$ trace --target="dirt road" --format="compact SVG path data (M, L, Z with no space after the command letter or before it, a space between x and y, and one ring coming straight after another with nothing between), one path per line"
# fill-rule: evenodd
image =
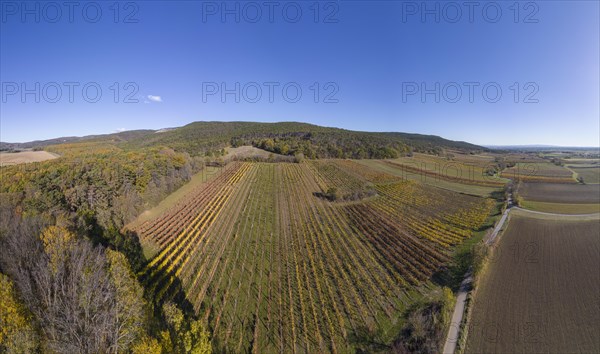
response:
M456 348L456 344L458 340L460 331L460 327L463 318L466 300L471 288L470 285L472 281L472 277L470 272L466 274L464 279L457 294L456 302L450 325L444 346L443 351L444 354L453 354ZM507 219L512 207L508 207L504 212L501 218L491 234L485 242L489 246L493 243ZM509 200L509 206L511 205Z
M460 327L462 320L464 312L466 299L469 292L472 279L471 275L468 275L463 281L460 286L459 291L457 295L455 308L452 316L449 329L443 351L444 354L453 354L455 351L457 342L459 337Z

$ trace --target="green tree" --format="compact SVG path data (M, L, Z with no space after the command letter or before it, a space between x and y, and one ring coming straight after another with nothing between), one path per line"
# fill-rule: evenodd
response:
M289 146L285 143L280 143L280 145L278 149L279 150L278 152L283 155L287 155L290 151L290 150Z
M163 350L167 352L173 352L197 354L210 354L212 350L209 334L200 320L186 319L183 313L175 304L168 302L163 305L163 313L167 324L168 330L162 332L162 342Z
M273 140L274 139L266 139L262 141L262 145L261 143L263 149L269 151L274 151L275 144Z
M114 323L112 327L113 331L112 350L116 353L125 351L129 349L134 341L141 337L144 326L144 309L145 303L143 297L143 289L137 281L132 271L126 258L122 253L108 249L106 253L110 283L114 286L115 292L114 300L111 309L114 314L112 319Z
M162 348L158 340L154 338L147 336L143 336L131 347L132 354L162 354Z

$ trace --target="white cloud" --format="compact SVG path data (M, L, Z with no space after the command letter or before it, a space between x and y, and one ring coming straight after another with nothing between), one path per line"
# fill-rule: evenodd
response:
M149 95L146 97L151 101L156 102L160 102L158 103L162 102L162 100L161 96L157 96Z
M117 133L118 133L126 131L126 128L119 128L114 131Z

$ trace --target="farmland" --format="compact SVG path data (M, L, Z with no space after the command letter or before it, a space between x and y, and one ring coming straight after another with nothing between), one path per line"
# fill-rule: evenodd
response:
M521 213L512 213L509 225L500 240L477 293L467 341L466 353L582 352L600 352L600 340L599 334L600 310L597 297L600 292L600 271L598 267L600 260L600 227L597 219L588 218L580 220L572 218L534 217Z
M578 177L582 177L586 184L600 184L600 166L594 165L596 166L576 167L570 167L571 170L576 173Z
M513 167L505 169L502 173L502 177L509 178L526 182L564 183L575 183L575 179L573 177L573 172L562 166L558 166L549 162L517 162Z
M176 343L178 310L184 319L185 331L199 338L199 329L205 330L203 346L218 352L288 353L317 352L386 352L393 350L434 353L443 345L455 299L454 295L468 270L477 266L478 251L490 228L502 215L507 179L500 177L507 166L531 163L545 167L548 180L566 183L539 183L547 179L512 183L523 208L561 213L586 214L598 211L598 184L582 184L566 174L567 169L532 154L505 155L487 151L460 152L448 149L437 155L427 155L414 150L399 157L364 159L328 158L333 155L346 156L343 148L315 147L299 134L273 136L247 135L253 146L224 146L220 143L196 156L161 145L142 149L129 146L139 133L44 147L62 157L51 161L2 168L3 195L6 199L3 222L10 221L12 216L43 217L65 225L100 247L121 252L131 267L131 279L138 282L136 300L152 318L145 327L153 338L158 338L165 352L185 352L186 343ZM23 244L15 242L3 258L19 268L28 253L22 252L16 264L11 255ZM394 154L388 147L380 146L366 154ZM589 161L584 161L569 169L588 165ZM162 139L164 133L152 135L152 139ZM495 301L487 292L484 301ZM476 307L471 313L481 317ZM305 157L311 150L314 158Z
M437 189L412 181L402 180L346 160L300 162L300 164L231 162L220 174L200 185L158 217L132 225L144 246L156 248L156 255L147 265L142 274L143 283L160 299L170 296L181 288L196 314L207 322L213 335L213 346L222 351L283 352L353 352L353 338L362 331L382 333L388 339L394 338L401 326L402 316L409 306L416 291L426 285L431 276L449 261L453 248L467 238L484 223L495 203L491 200ZM317 196L332 188L352 197L331 201ZM361 192L366 189L374 192L363 198Z
M474 183L469 180L458 180L450 178L443 178L438 174L423 173L422 170L416 170L410 171L404 166L380 160L356 160L347 163L361 165L367 167L366 171L375 171L370 173L378 173L381 175L375 178L383 181L383 179L392 180L410 180L437 188L465 194L469 194L484 197L490 196L495 192L502 189L504 183L497 183L486 185L478 183Z
M600 198L600 185L586 184L587 185L575 184L547 183L523 183L519 189L519 193L524 199L533 201L555 203L572 203L591 204L598 203Z
M567 214L587 214L600 213L600 204L596 203L591 204L573 203L556 203L542 202L523 200L520 204L521 207L530 210L544 212L548 213Z
M40 162L57 158L58 155L44 151L21 151L23 152L0 153L0 166L4 166L35 162Z
M599 124L600 0L574 1L359 1L310 0L302 1L63 1L0 0L0 87L0 354L427 354L600 352L600 153Z
M451 154L447 157L436 156L416 153L411 157L403 157L385 161L385 163L404 170L406 174L413 174L426 175L431 178L435 178L462 183L466 183L487 186L494 186L503 185L508 179L491 176L486 173L486 170L494 165L494 156L486 155Z
M600 184L600 160L597 158L568 158L563 160L565 164L565 166L575 174L577 178L581 177L586 184Z

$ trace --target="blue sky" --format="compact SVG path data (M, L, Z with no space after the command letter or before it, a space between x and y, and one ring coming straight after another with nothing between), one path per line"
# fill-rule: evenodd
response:
M0 135L2 141L16 142L65 136L109 133L120 130L172 127L199 120L300 121L355 130L416 132L482 144L543 144L581 146L600 146L599 77L599 1L580 1L492 2L482 1L471 9L468 2L355 1L323 2L309 1L239 2L182 1L80 2L72 9L61 3L1 1L0 70L2 85Z

